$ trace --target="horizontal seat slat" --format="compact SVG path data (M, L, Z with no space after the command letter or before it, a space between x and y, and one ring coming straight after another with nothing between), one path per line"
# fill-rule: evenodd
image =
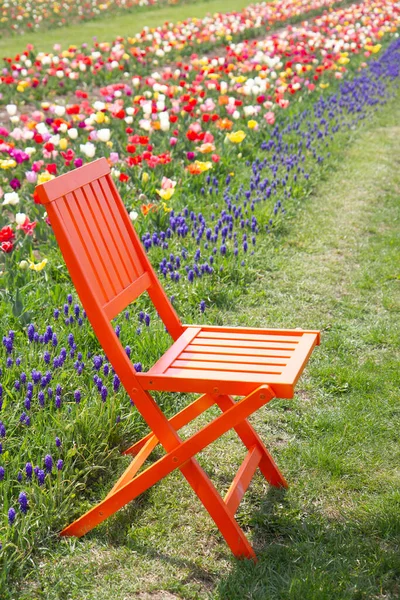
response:
M296 344L301 340L301 336L267 335L261 334L237 332L222 332L202 331L198 336L198 338L218 339L225 340L247 340L252 341L275 342L288 342Z
M229 332L252 333L266 335L288 335L301 337L305 334L313 334L317 336L317 345L320 341L320 332L316 330L305 330L301 328L291 329L287 329L273 328L269 329L249 327L227 326L205 325L192 324L190 325L184 324L184 327L200 327L203 332L219 332L219 331L227 333Z
M187 346L199 332L201 330L198 328L187 328L184 332L178 339L151 368L148 372L150 374L156 373L159 374L163 373L179 355L179 354L185 350Z
M282 373L283 367L271 365L248 364L240 363L206 362L208 361L178 360L171 364L171 369L176 369L178 368L188 370L204 370L208 372L213 371L223 371L239 373L243 372L248 373L264 373L278 374Z
M235 363L239 364L244 363L266 365L275 365L286 366L288 361L282 358L258 356L234 355L199 353L193 353L185 351L178 356L178 360L203 361L216 362Z
M196 337L191 343L199 346L203 345L214 346L221 346L241 348L254 348L275 349L295 351L296 344L291 343L277 342L266 342L242 340L225 340L209 338L200 338Z
M273 357L290 358L294 350L281 350L273 349L251 348L221 347L217 346L195 345L189 344L185 350L194 353L212 353L224 355L255 356Z
M249 373L234 373L226 371L211 370L193 369L188 370L179 368L173 368L171 367L165 371L164 376L176 379L189 379L193 381L200 380L204 380L208 381L214 386L218 385L218 381L225 381L230 382L234 381L250 383L254 385L259 385L271 383L280 383L282 380L281 375L277 374Z

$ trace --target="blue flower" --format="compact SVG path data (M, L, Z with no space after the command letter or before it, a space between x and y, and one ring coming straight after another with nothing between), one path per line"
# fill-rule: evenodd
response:
M23 514L26 514L28 510L28 500L27 495L25 492L21 492L19 495L18 501L19 503L20 509Z
M45 471L41 469L38 469L37 474L38 482L41 487L44 484L45 480Z
M29 341L33 343L35 331L35 327L33 324L29 324L27 329L27 333Z
M25 471L27 479L29 479L30 480L32 478L33 468L31 463L29 462L27 462L25 466Z
M8 521L10 526L12 526L15 520L16 514L16 512L14 508L12 506L8 511Z
M53 465L53 460L51 456L52 455L47 454L44 459L44 463L46 471L49 473L52 471Z
M114 392L116 392L118 391L120 386L120 382L119 378L117 374L115 374L113 380L113 388Z

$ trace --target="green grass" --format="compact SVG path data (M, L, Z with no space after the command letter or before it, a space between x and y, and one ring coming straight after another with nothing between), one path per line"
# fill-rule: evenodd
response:
M166 6L133 11L111 16L102 15L97 19L79 24L54 29L49 31L28 33L19 37L6 38L0 39L0 56L12 56L23 51L27 44L34 44L37 50L49 52L53 49L54 44L71 45L78 45L91 42L95 35L99 41L110 41L118 36L132 36L141 31L144 26L160 26L166 21L176 22L191 17L203 18L207 13L238 11L249 5L249 0L230 0L228 4L225 0L203 0L198 2L172 6Z
M179 473L175 473L81 540L60 540L43 556L36 560L31 575L10 597L20 600L98 600L203 598L269 600L301 600L394 599L400 596L400 476L399 405L400 273L399 204L400 106L398 97L354 134L354 138L344 149L337 140L329 171L325 170L311 195L292 209L278 234L261 243L251 267L252 283L246 295L207 312L208 321L256 326L320 328L323 332L321 348L316 349L292 401L276 400L251 418L290 483L287 492L273 490L257 474L238 511L238 519L252 541L260 558L258 564L234 560L215 527ZM231 432L201 454L201 461L220 490L226 489L245 453ZM91 501L97 500L98 487Z

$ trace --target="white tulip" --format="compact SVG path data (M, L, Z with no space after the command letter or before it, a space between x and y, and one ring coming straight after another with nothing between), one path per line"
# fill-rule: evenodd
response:
M85 143L87 144L80 144L80 151L85 154L88 158L93 158L95 154L96 150L95 145L89 142Z
M56 146L58 146L60 142L60 136L61 135L58 134L54 135L49 138L49 142L55 145Z
M131 211L129 214L129 216L131 220L131 221L135 221L138 217L138 213L135 211Z
M6 105L6 110L9 116L13 116L16 114L17 110L17 106L14 104L8 104L10 105Z
M99 129L97 132L97 139L103 142L107 142L110 140L111 134L110 129L106 128L102 128L104 129Z
M63 117L66 111L66 110L64 106L56 105L54 111L54 113L59 117Z
M15 205L19 203L19 196L17 192L12 192L4 194L2 205Z
M15 221L17 225L23 225L26 219L26 214L24 213L17 213L15 216Z
M69 138L73 140L77 139L78 135L78 130L75 128L70 128L67 133L68 133Z

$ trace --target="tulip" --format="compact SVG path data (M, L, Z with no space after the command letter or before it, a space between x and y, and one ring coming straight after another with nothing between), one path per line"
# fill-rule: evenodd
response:
M273 125L275 122L275 114L271 111L267 111L269 112L265 113L264 117L266 121L269 125Z
M8 104L10 105L6 105L6 110L9 116L12 116L16 115L17 111L17 106L14 104Z
M99 129L97 132L97 137L100 141L104 142L108 142L109 141L111 136L111 132L110 129L106 128L102 128L104 129Z
M13 205L13 206L19 203L19 196L17 192L12 192L8 193L5 193L4 196L3 200L2 205Z
M246 137L246 133L244 131L240 130L239 131L226 134L226 138L232 143L237 144L241 143L245 138Z

